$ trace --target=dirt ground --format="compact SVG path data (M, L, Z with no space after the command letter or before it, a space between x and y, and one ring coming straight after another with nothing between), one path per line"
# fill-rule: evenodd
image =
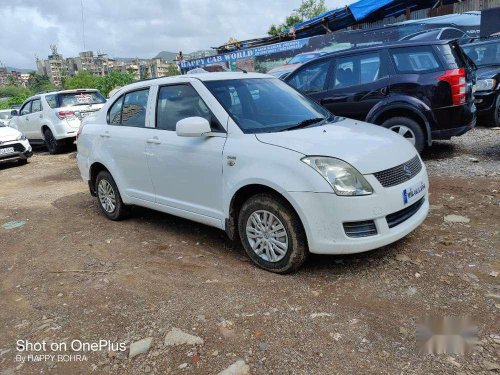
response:
M115 223L105 218L79 175L73 153L52 156L42 151L37 152L26 166L0 165L0 375L42 373L64 374L111 373L117 374L172 373L216 374L240 359L245 361L252 374L427 374L500 372L500 259L500 131L496 129L476 129L450 142L439 142L423 157L429 169L431 210L424 224L403 240L372 252L353 256L311 256L302 269L294 275L280 276L256 268L247 258L241 246L230 242L222 231L150 210L137 208L130 220ZM415 320L425 315L442 316L470 316L479 329L477 340L471 352L463 356L420 354L416 346ZM17 340L53 343L79 341L90 343L109 340L126 344L126 352L113 351L19 352L16 347ZM164 344L166 335L173 327L203 339L203 343L172 346ZM84 361L63 361L19 362L20 354L27 361L27 354L85 354ZM148 337L153 339L148 351L129 360L129 344ZM451 214L467 217L471 222L448 223L443 218Z

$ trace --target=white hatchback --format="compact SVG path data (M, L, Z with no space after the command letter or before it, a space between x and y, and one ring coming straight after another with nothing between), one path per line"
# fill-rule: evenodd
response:
M147 80L126 86L92 117L85 120L77 142L79 170L105 215L114 221L128 217L132 205L144 206L222 229L233 239L239 237L249 257L262 268L279 273L291 272L302 265L308 253L341 254L367 251L392 243L408 234L422 223L428 212L428 180L425 167L415 149L409 142L387 129L344 118L337 118L277 78L255 73L212 73Z

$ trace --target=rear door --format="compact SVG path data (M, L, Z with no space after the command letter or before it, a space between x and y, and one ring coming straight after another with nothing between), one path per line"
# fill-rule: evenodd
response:
M121 192L131 197L154 202L154 191L149 172L146 151L146 141L151 135L152 130L146 127L148 117L147 106L150 88L148 87L126 93L118 98L108 111L107 118L108 125L101 128L100 138L102 143L100 147L106 150L110 163L114 165L112 172L119 185Z
M328 83L328 88L319 102L331 112L337 115L343 116L360 120L364 120L373 106L388 95L390 81L387 66L387 59L384 51L377 51L368 53L347 55L337 57L333 64L332 74L329 77Z
M222 157L223 149L226 139L226 132L201 96L190 82L159 86L156 101L156 114L155 129L151 129L148 144L149 166L158 204L168 207L170 212L175 212L181 216L188 214L195 214L197 220L212 225L216 222L218 227L223 224L222 195L223 187L222 164ZM176 134L176 125L179 120L194 116L199 116L207 119L212 126L212 136L190 137L181 137Z

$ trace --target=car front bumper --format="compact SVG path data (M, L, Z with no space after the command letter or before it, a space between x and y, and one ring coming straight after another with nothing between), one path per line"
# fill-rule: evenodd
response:
M488 114L496 109L495 106L496 102L497 92L495 91L479 91L474 94L474 101L476 105L478 112L478 116L483 116Z
M306 232L310 252L318 254L344 254L357 253L372 250L392 243L406 236L420 225L426 218L429 208L428 189L429 185L426 171L424 166L421 171L413 178L405 183L385 189L372 174L365 177L374 189L374 193L368 196L346 197L338 196L332 193L290 192L295 207L300 216ZM344 224L367 222L372 222L376 228L376 234L363 237L352 237L347 235ZM403 199L403 189L411 187L421 182L425 184L425 190L415 196L411 202L404 204ZM390 219L400 212L412 211L410 215L398 224L389 226ZM420 203L419 207L412 205ZM414 210L407 208L414 207Z
M0 149L10 148L10 147L14 148L14 152L9 153L0 155L0 162L11 160L26 159L32 156L33 152L32 153L32 148L28 140L21 140L17 141L10 141L0 144Z

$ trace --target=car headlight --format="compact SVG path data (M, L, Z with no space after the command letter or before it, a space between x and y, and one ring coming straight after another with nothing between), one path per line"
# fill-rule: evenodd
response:
M368 195L373 193L373 189L360 172L359 172L351 165L341 160L335 158L318 156L309 156L301 159L302 161L310 166L323 176L332 187L337 195L346 196L355 196Z
M496 83L495 79L481 79L483 80L478 80L475 85L475 91L485 91L494 89Z
M21 133L16 139L18 141L22 140L26 140L26 136L25 135Z

